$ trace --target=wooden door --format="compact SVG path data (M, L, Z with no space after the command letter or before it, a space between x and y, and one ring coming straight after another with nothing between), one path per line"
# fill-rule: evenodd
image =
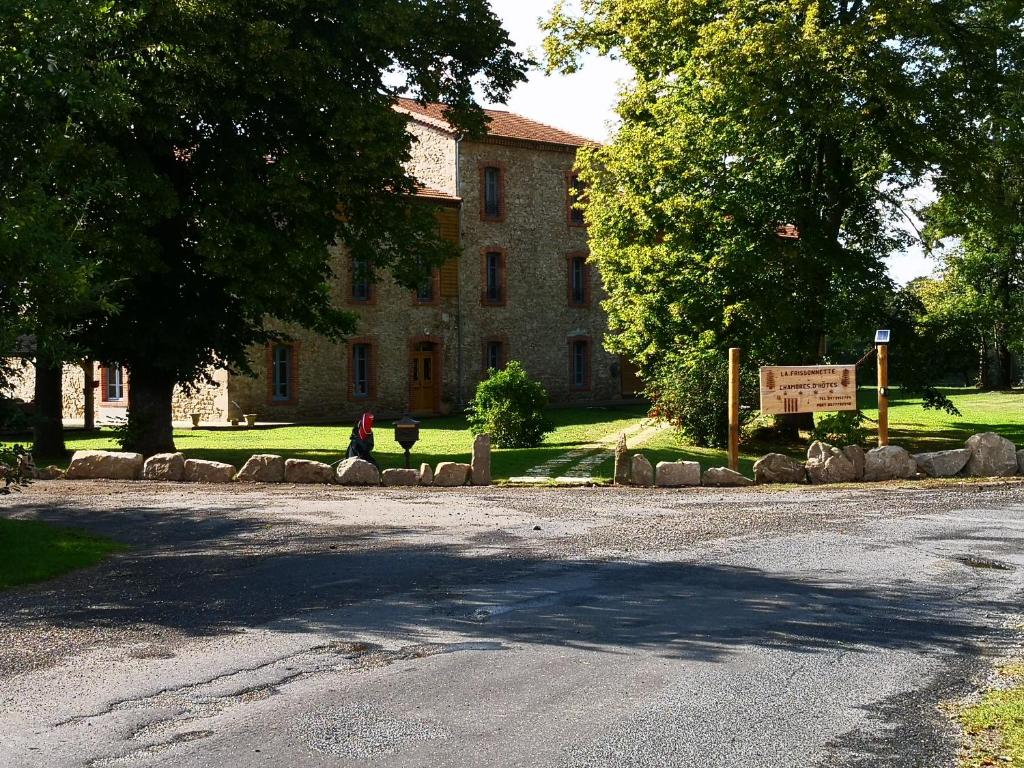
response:
M437 375L435 353L431 344L425 343L416 346L412 353L412 359L411 402L410 407L413 412L433 412L435 408L436 379Z

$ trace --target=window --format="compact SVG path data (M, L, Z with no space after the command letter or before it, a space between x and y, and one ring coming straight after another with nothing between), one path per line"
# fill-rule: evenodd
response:
M103 400L106 402L116 402L124 400L125 395L124 390L124 374L123 367L118 364L113 364L104 367L102 372L104 381Z
M486 372L492 369L498 370L502 369L506 363L505 352L505 343L501 340L493 339L485 342L485 362L484 367Z
M504 249L492 248L483 250L482 259L482 271L481 280L482 284L481 301L482 305L503 306L507 301L506 255Z
M581 390L590 389L590 347L589 340L584 338L570 339L570 383L572 389Z
M286 401L291 399L292 391L292 357L293 351L291 347L286 345L278 345L273 348L272 355L272 399L276 401Z
M585 307L589 305L590 294L589 285L589 269L586 254L575 253L568 256L568 302L570 307Z
M494 162L481 165L480 170L481 188L480 192L481 200L481 220L499 222L505 219L504 167L502 163Z
M353 302L368 303L372 300L372 283L370 267L369 263L363 259L353 259L351 271L351 293L350 297Z
M577 173L571 172L567 175L567 211L568 225L576 227L582 227L586 225L583 211L575 206L577 202L585 202L586 198L586 184L579 180Z
M420 303L429 303L433 301L435 296L434 285L434 278L432 274L424 280L417 289L416 294L416 300Z
M352 345L352 364L351 368L352 388L352 395L356 398L369 398L371 394L371 378L370 374L371 358L371 345L366 343L358 343Z

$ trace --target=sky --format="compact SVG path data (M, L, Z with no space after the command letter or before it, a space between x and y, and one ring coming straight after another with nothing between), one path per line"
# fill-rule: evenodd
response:
M519 85L512 94L507 105L495 105L522 115L598 141L608 141L614 130L614 108L620 83L628 81L630 74L628 66L622 62L592 56L585 59L581 72L571 75L546 75L540 71L532 71L527 82ZM540 18L546 16L555 0L491 0L492 8L501 18L517 48L525 52L534 52L538 59L543 35L538 23ZM925 256L919 247L904 253L895 254L886 260L891 276L901 285L918 276L932 274L935 262ZM918 199L925 199L931 194L927 188L918 191Z

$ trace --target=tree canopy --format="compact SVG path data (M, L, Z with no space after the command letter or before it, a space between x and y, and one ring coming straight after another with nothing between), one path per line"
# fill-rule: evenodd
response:
M634 357L657 402L685 400L666 391L704 386L685 372L706 369L711 354L724 366L724 348L742 346L748 363L811 363L828 358L827 338L864 338L885 310L893 288L882 259L906 243L904 192L944 164L962 161L1000 78L991 61L1007 37L1012 3L994 1L975 4L905 0L887 4L804 0L722 0L680 3L669 0L583 0L576 15L560 4L546 23L548 66L572 71L588 49L626 60L636 76L621 94L617 112L621 122L612 143L581 156L581 178L587 183L591 252L607 289L613 348ZM714 434L691 435L703 441L721 441L722 424Z
M21 104L0 139L5 165L27 179L44 167L51 136L59 136L65 166L52 183L26 181L5 197L5 212L15 221L43 216L68 223L53 233L88 233L70 240L69 253L90 268L82 274L105 285L104 302L78 328L77 338L97 359L122 363L131 369L128 444L147 453L171 448L170 399L174 384L188 385L214 364L247 371L246 349L275 337L274 324L292 323L338 339L353 329L354 318L332 303L330 245L335 242L376 269L388 267L399 280L414 285L423 269L448 253L427 210L409 202L415 184L403 167L411 148L404 117L391 109L395 96L404 92L450 104L449 119L469 134L483 127L483 115L474 102L474 86L500 101L523 76L523 64L485 0L452 3L447 0L289 0L144 3L136 1L84 0L80 4L43 0L32 5L2 4L4 100Z

